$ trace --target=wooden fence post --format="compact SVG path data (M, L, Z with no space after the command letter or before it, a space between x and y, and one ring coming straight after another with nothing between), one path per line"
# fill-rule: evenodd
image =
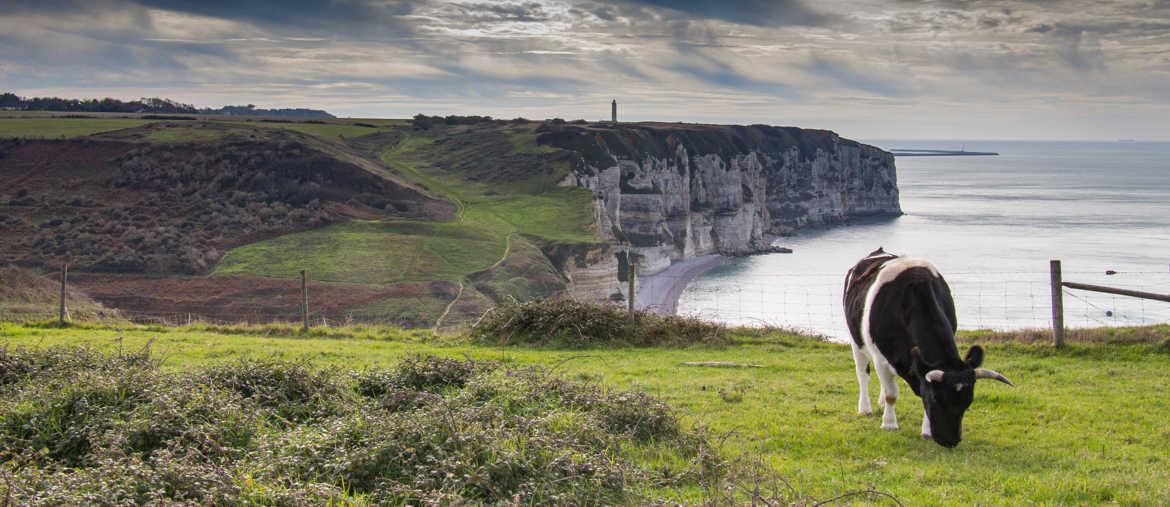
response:
M303 323L303 331L307 333L309 329L309 313L308 306L307 283L306 270L300 270L301 280L302 309Z
M628 263L628 312L632 323L635 317L635 302L636 280L635 282L636 274L636 265L632 263Z
M1062 288L1061 260L1050 260L1051 296L1052 322L1054 337L1053 343L1056 348L1064 348L1064 338Z
M64 263L61 268L60 281L60 294L59 317L59 322L64 325L66 318L66 292L67 276L68 264Z

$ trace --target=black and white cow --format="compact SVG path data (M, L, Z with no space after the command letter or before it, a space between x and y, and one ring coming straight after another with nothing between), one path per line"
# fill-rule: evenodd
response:
M961 360L954 339L956 324L955 309L949 287L935 267L925 260L902 257L888 253L880 248L858 262L846 275L843 300L847 323L853 339L852 346L860 390L858 412L865 415L872 414L868 392L869 364L872 360L881 385L880 400L883 405L882 429L898 429L894 405L898 397L898 386L895 375L902 377L923 401L924 409L921 434L946 447L954 447L960 442L962 417L973 400L973 387L977 378L994 379L1012 385L1010 381L996 371L980 368L985 353L979 345L972 346Z

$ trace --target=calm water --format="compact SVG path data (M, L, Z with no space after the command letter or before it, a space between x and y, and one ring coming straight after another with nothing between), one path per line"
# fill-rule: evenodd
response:
M794 249L794 253L745 258L708 273L689 285L679 302L679 313L735 324L773 324L803 329L844 341L848 336L840 307L840 292L845 271L858 259L880 246L891 252L931 259L952 285L960 328L1018 329L1050 327L1049 259L1062 259L1064 279L1170 294L1170 143L969 141L941 142L875 140L866 142L884 148L959 149L1000 152L998 157L901 157L896 160L904 216L896 219L803 232L777 243ZM1066 289L1064 300L1067 327L1170 323L1170 304Z

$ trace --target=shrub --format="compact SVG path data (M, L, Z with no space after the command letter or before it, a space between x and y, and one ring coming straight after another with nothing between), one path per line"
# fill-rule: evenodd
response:
M471 332L472 339L497 344L523 344L575 348L594 346L671 346L710 345L721 346L727 344L727 330L724 326L691 318L672 316L664 317L640 311L631 319L628 313L616 307L584 303L565 298L524 302L505 301L484 316Z
M0 360L0 468L9 480L2 495L17 505L246 504L277 505L358 504L499 504L554 505L643 504L662 500L643 496L662 484L700 486L696 481L721 470L703 434L685 430L670 407L644 393L616 392L555 378L542 369L509 369L494 363L421 356L409 357L394 367L351 372L314 369L305 364L270 361L238 361L176 373L160 372L145 353L105 356L81 348L35 351L1 349ZM683 469L665 470L647 463L664 458L687 465Z

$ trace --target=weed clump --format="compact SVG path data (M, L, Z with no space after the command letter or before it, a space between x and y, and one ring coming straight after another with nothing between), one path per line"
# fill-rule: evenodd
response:
M627 312L616 307L597 305L562 298L524 302L503 302L484 316L471 332L472 338L483 342L512 345L520 344L572 348L600 346L655 346L682 347L696 345L723 346L729 343L728 329L724 326L691 318L675 316L659 316L638 310L632 320Z
M266 505L353 504L496 504L557 505L642 504L657 501L647 493L665 485L696 490L698 482L723 468L701 432L685 429L669 406L641 392L616 392L553 377L543 370L506 368L494 363L421 356L407 358L394 367L348 372L315 369L306 364L271 361L238 361L174 373L159 371L145 350L131 355L102 355L86 349L0 350L0 468L7 480L0 495L16 504L262 504Z

